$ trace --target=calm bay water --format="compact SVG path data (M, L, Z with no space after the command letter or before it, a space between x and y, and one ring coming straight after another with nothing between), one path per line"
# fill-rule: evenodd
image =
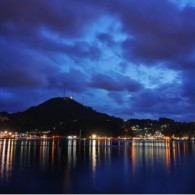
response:
M183 141L179 142L153 141L132 141L88 140L84 141L68 140L63 139L59 140L50 139L46 140L14 140L9 139L5 140L0 140L0 193L195 193L195 142L187 142Z

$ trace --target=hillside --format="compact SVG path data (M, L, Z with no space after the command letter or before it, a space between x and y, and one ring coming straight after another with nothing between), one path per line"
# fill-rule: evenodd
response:
M40 131L50 130L53 134L58 133L63 135L74 134L78 134L81 129L83 135L87 135L93 133L98 133L102 135L116 135L120 134L120 129L123 123L121 119L109 116L109 115L97 112L92 109L81 104L68 97L64 98L57 97L59 98L53 98L46 101L39 105L32 107L28 109L23 112L19 112L8 116L9 120L2 122L4 128L7 124L7 128L8 127L18 131L28 131L36 129Z

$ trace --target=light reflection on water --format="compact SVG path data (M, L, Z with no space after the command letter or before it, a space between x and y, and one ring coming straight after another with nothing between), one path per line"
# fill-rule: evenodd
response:
M0 192L11 193L162 193L190 193L194 190L190 189L191 185L191 180L195 178L190 176L189 179L186 174L190 171L195 170L193 164L195 161L194 151L195 147L195 143L187 142L151 141L131 141L93 140L80 141L74 140L56 140L52 139L40 140L17 140L5 139L0 141ZM188 179L177 190L176 186L181 182L177 179L177 175ZM17 181L24 182L27 187L29 181L32 185L23 189L17 187ZM138 186L142 186L142 191ZM175 183L171 180L176 179ZM41 178L44 178L42 182Z
M3 140L0 145L1 164L0 169L1 176L1 180L8 181L9 177L11 176L13 163L13 151L14 149L13 144L13 140Z

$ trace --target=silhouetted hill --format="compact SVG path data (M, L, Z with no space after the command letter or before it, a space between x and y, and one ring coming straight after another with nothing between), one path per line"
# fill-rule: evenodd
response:
M72 134L79 134L80 129L83 135L88 135L92 133L98 133L104 135L116 135L120 134L120 129L123 123L123 120L113 117L109 116L105 114L94 111L92 108L84 106L70 98L66 97L67 98L53 98L37 106L32 107L28 109L23 112L19 112L8 116L10 120L9 121L9 126L15 130L20 131L28 131L36 129L40 131L50 130L53 134L58 133L65 135Z
M161 131L164 135L171 136L174 134L176 136L186 136L195 137L195 123L193 122L185 123L187 122L176 122L173 120L166 118L160 118L159 120L143 119L129 119L124 122L122 119L110 116L106 114L98 112L89 107L83 105L79 103L68 97L64 98L57 98L53 98L46 101L39 105L30 108L22 112L11 114L4 112L0 112L0 130L12 130L20 132L33 131L35 130L40 131L51 131L51 134L72 135L79 135L81 129L82 136L88 136L95 132L100 135L111 136L124 136L122 135L131 136L136 136L141 133L141 134L148 133L154 133L157 131Z

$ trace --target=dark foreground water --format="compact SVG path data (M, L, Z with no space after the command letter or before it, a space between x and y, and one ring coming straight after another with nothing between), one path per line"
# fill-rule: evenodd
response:
M89 141L64 140L54 140L0 140L0 193L195 193L195 142L190 142L140 141L135 142L125 141L101 141L93 140Z

